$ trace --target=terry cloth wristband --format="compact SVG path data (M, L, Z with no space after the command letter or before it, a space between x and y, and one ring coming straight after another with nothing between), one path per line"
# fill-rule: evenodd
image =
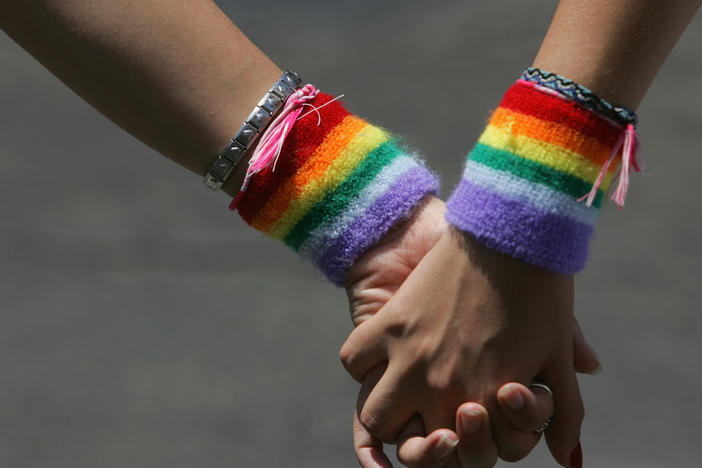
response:
M286 136L276 163L251 177L246 190L236 199L236 207L244 220L253 227L276 239L280 240L313 264L335 284L342 285L349 268L360 255L383 237L394 224L406 217L425 195L438 192L438 180L421 161L400 145L397 137L348 112L339 101L320 93L307 103L318 109L300 117Z
M622 148L623 158L620 181L613 199L623 205L630 164L638 170L634 155L636 139L632 123L626 126L586 107L571 97L521 78L506 93L498 109L494 111L487 127L468 157L461 182L447 203L447 220L488 247L534 265L559 273L572 274L582 269L586 262L589 242L599 210L615 175L615 165L611 164Z
M544 70L533 67L528 67L523 73L520 78L522 80L535 83L545 88L549 88L577 102L581 105L612 119L624 125L632 124L634 126L638 124L638 119L635 113L627 108L612 105L607 101L597 96L587 88L564 77Z

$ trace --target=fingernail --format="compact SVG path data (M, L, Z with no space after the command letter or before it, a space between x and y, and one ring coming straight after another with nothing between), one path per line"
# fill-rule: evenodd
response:
M482 425L482 413L479 409L470 406L461 408L461 423L463 431L467 434L472 434L477 433L480 429Z
M596 375L602 372L603 367L599 358L595 351L591 349L592 350L590 350L595 361L597 362L598 366L590 375Z
M441 436L434 449L436 457L441 459L445 458L451 454L459 442L457 438L455 439L444 434Z
M500 389L500 395L501 397L509 408L515 411L520 411L524 408L525 402L520 392L515 385L509 384Z
M583 461L581 444L579 441L578 443L571 453L570 456L570 468L582 468Z
M601 373L603 368L601 363L598 362L599 365L598 366L594 371L589 374L591 375L597 375Z

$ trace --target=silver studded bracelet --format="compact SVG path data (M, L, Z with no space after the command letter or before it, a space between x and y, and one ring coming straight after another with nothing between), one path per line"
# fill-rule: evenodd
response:
M205 185L213 190L219 190L237 165L270 123L282 109L286 99L298 88L302 80L298 74L291 70L286 70L278 81L271 87L251 113L241 127L213 163L204 178Z

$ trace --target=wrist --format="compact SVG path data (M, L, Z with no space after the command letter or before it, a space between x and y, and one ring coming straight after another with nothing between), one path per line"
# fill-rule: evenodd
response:
M406 275L418 264L421 259L436 243L449 228L445 218L445 203L433 194L428 194L409 212L406 218L398 220L378 242L358 257L349 268L346 280L346 287L351 288L358 283L368 274L383 269L383 265L375 265L374 258L388 251L392 251L399 263L407 266ZM373 263L373 268L368 266Z
M399 219L375 245L375 247L381 247L387 244L397 241L404 236L411 235L421 235L429 231L443 232L447 230L448 224L445 218L445 203L434 194L428 194L410 211L405 219Z
M572 274L584 268L587 257L589 240L593 233L599 209L616 174L616 164L612 164L621 149L623 159L620 180L612 198L621 206L626 193L630 164L638 170L633 154L636 146L632 124L623 125L592 110L579 101L580 96L572 97L537 83L521 79L509 89L468 158L462 180L447 203L447 218L450 223L471 235L485 246L529 263L557 273Z
M242 175L246 170L255 153L257 145L262 144L262 135L282 111L285 102L296 90L299 86L300 80L299 75L291 71L284 71L276 81L271 81L272 85L265 93L261 93L262 98L250 107L246 118L241 118L236 131L230 138L227 143L210 164L204 178L205 185L214 190L223 189L230 192L238 192L242 184L246 184L246 178ZM249 85L249 97L253 96L253 91ZM261 70L257 69L256 73L265 72L265 69ZM241 106L235 109L240 115ZM258 80L258 88L262 80Z
M283 242L313 264L335 284L342 285L349 268L360 255L378 242L400 221L406 219L425 196L438 190L438 181L419 159L400 144L399 138L348 112L337 99L327 95L315 94L309 104L318 110L296 118L291 111L290 133L286 135L273 164L253 174L245 190L239 193L234 203L243 219L253 227ZM313 86L303 88L315 93Z

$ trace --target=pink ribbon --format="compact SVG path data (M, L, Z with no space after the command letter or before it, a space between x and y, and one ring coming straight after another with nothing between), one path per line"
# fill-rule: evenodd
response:
M229 206L230 210L234 210L243 196L252 176L261 172L272 165L274 170L285 140L294 126L305 106L315 107L307 103L315 98L319 92L313 85L307 84L289 97L282 111L269 126L262 136L249 162L243 184L239 192L234 198Z

